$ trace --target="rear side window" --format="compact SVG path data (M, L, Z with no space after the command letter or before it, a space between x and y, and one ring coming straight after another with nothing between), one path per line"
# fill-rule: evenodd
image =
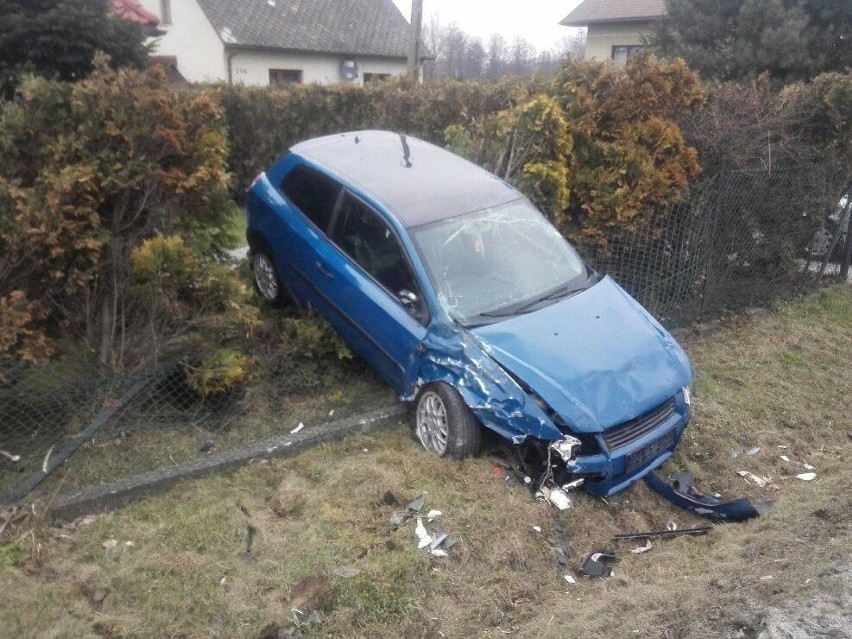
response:
M307 166L298 166L285 176L280 187L283 193L294 203L296 207L318 227L323 231L327 230L341 187L333 180Z

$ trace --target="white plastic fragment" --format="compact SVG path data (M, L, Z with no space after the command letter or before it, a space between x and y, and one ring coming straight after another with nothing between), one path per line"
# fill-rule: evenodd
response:
M635 554L641 554L646 552L653 547L649 538L648 540L647 538L645 546L634 548L630 550L630 553Z
M552 488L542 487L536 494L536 498L548 501L554 506L560 510L570 509L573 504L571 499L565 491L557 487Z
M802 464L805 469L810 471L815 470L815 467L811 465L808 463L804 463Z
M420 549L424 548L432 543L432 538L429 534L422 522L422 518L418 517L417 520L417 524L415 529L415 533L419 540L418 547Z
M666 528L669 531L676 531L678 527L676 522L672 521L671 521L667 523Z
M328 414L329 417L332 417L334 414L334 409L331 409Z
M574 577L570 575L564 575L564 579L567 583L572 584L576 584L576 581Z
M542 531L542 530L540 526L533 526L533 530L538 533L541 533Z
M299 425L290 431L291 434L295 434L299 432L304 428L304 424L300 422Z
M752 456L756 454L761 451L760 447L755 446L744 453L748 456Z
M786 445L777 445L777 448L782 449L786 449L789 447Z
M762 477L757 476L750 472L745 470L741 470L736 473L745 479L752 482L760 487L765 487L769 482L768 478Z
M802 473L797 475L796 477L801 480L806 481L811 481L815 479L816 477L816 473L812 472L807 472L809 473Z
M427 514L427 518L430 522L431 521L439 517L443 514L442 511L438 510L430 510Z
M440 548L434 548L430 550L430 552L433 556L442 557L447 557L448 553L442 549Z
M790 460L788 456L784 455L780 455L780 459L781 459L786 462L790 462Z

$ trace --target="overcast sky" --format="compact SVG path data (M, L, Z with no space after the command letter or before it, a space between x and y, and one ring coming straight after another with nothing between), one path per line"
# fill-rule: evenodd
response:
M437 15L444 26L455 21L467 34L482 38L484 45L491 33L499 33L510 41L520 34L541 51L550 49L564 36L570 36L576 31L568 27L560 26L559 22L580 4L581 0L424 0L424 24L428 24L430 16ZM410 20L411 0L394 0L406 18Z

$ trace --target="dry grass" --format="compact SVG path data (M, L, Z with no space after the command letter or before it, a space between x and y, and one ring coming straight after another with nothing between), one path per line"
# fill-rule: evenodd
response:
M294 626L294 609L319 612L323 624L302 627L305 636L419 636L654 637L754 636L768 608L807 607L808 601L848 596L849 559L850 473L849 361L852 354L852 290L840 288L817 300L786 305L761 318L733 321L717 334L688 345L697 370L695 419L671 468L688 468L704 490L776 500L772 511L756 521L716 527L708 536L655 542L652 551L636 556L626 551L637 544L621 544L614 578L565 584L552 563L554 511L493 476L487 457L453 463L420 452L404 426L319 447L295 458L267 464L256 463L237 472L182 484L168 494L140 502L77 529L53 531L48 553L38 564L0 552L0 634L11 636L122 636L253 637ZM563 519L575 559L590 550L614 546L610 536L629 529L660 529L670 520L682 527L705 523L668 504L640 485L606 502L581 493ZM447 559L429 559L417 551L412 524L393 533L386 524L394 508L380 503L387 490L404 501L426 491L428 508L442 509L444 530L459 541ZM735 475L740 469L771 477L772 485L761 490ZM816 466L817 480L809 483L794 478L804 461ZM361 571L350 580L332 574L341 565ZM762 449L750 457L743 453L756 445Z

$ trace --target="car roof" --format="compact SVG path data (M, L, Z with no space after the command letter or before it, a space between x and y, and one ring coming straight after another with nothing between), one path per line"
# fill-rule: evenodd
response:
M386 131L358 131L327 136L306 141L292 147L291 152L343 178L382 203L397 217L404 227L410 228L508 202L522 197L516 190L492 174L457 155L414 137Z

